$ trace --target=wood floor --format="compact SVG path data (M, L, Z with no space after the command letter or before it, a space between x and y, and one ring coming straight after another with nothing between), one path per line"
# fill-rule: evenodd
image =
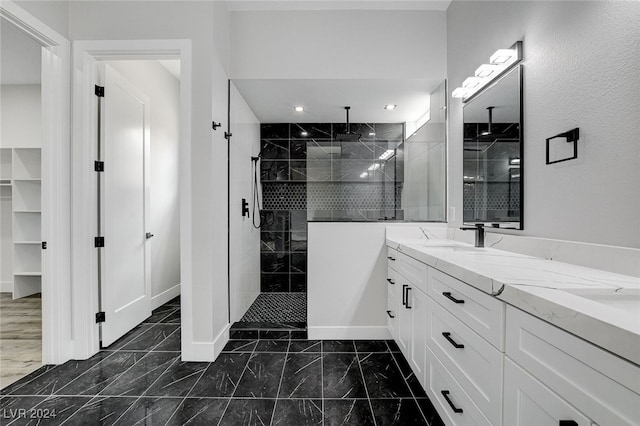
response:
M0 390L42 366L42 321L41 298L39 294L16 300L12 300L11 293L0 293Z

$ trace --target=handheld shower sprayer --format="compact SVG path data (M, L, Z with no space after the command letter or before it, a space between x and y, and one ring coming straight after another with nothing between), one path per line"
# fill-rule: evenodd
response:
M252 156L251 161L253 162L254 176L253 185L252 208L252 215L253 213L252 222L254 228L259 229L265 224L269 225L273 224L273 219L270 221L266 219L266 215L263 217L262 209L260 205L260 191L258 177L258 163L262 158L262 152L260 151L257 156ZM258 214L255 214L257 210ZM255 222L257 217L257 223Z

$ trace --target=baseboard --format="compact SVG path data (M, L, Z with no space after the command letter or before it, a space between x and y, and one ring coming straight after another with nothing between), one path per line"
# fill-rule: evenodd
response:
M230 336L230 330L231 324L226 324L216 338L215 338L213 343L214 347L214 360L216 359L226 345L229 340Z
M326 327L308 326L308 338L311 340L337 340L342 339L365 340L386 340L392 338L388 330L387 326L342 326Z
M230 324L226 324L216 337L213 342L192 342L188 348L183 348L182 353L182 361L197 362L213 362L218 356L229 340L229 334Z
M152 300L152 310L157 308L163 305L174 298L180 295L180 284L176 284L176 285L168 289L157 295L152 297L151 302Z
M13 282L11 281L4 281L0 282L0 292L13 292Z

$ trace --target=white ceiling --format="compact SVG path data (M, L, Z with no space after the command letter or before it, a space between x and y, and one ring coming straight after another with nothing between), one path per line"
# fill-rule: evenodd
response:
M429 94L440 84L441 80L416 79L394 80L317 80L309 79L279 80L273 79L269 80L235 79L234 84L261 123L292 122L306 123L323 122L345 122L345 106L351 106L350 115L350 122L376 122L380 123L416 121L429 109ZM384 109L385 104L397 104L396 110L390 111ZM294 106L303 106L306 110L300 113L294 111Z
M452 0L226 0L229 11L284 10L423 10L446 11Z
M41 47L37 42L26 35L4 19L0 19L0 84L40 84L41 76Z

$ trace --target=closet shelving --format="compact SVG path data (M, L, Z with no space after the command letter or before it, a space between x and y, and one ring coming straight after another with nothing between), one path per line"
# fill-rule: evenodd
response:
M2 174L0 178L0 183L3 197L11 197L12 213L13 267L13 299L21 298L41 291L42 260L41 255L41 148L4 148L0 150L2 166Z

